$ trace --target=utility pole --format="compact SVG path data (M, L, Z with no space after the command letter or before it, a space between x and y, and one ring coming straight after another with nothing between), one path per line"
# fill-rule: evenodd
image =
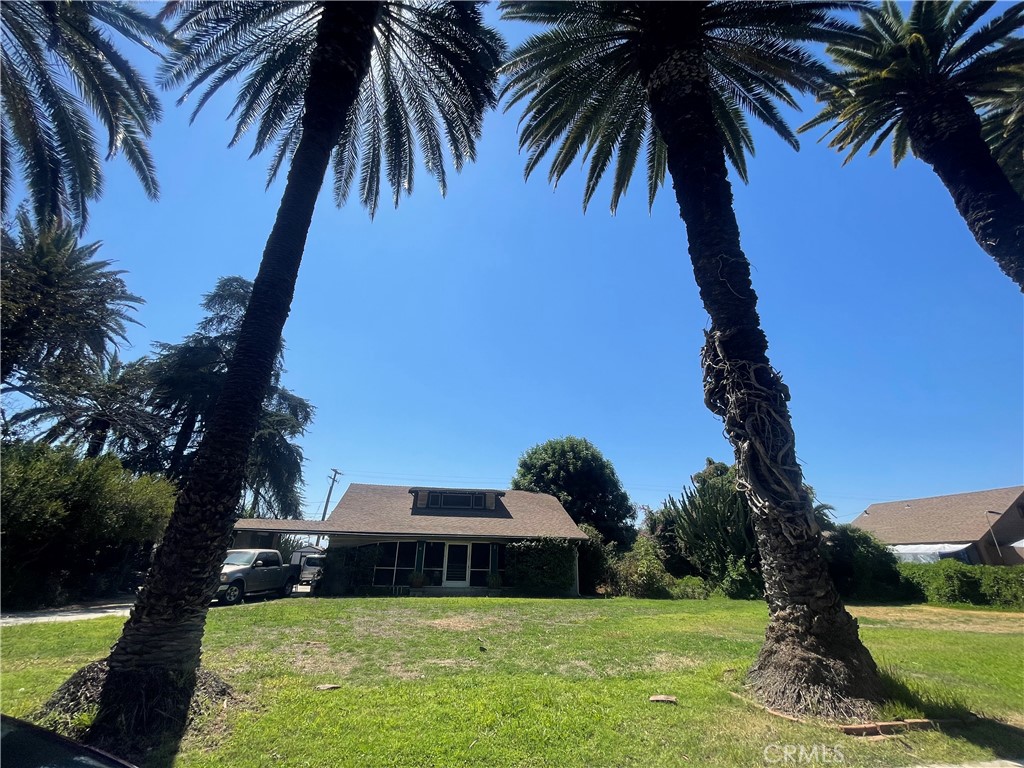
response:
M338 476L343 474L340 470L332 468L332 475L330 479L330 485L322 513L321 522L327 519L326 518L333 489L337 481ZM320 545L321 536L318 534L315 545L316 547Z

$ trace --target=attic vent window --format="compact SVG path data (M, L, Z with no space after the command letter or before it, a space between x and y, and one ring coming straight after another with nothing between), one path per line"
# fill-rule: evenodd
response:
M485 494L481 493L457 492L428 492L428 507L433 508L462 509L485 509Z

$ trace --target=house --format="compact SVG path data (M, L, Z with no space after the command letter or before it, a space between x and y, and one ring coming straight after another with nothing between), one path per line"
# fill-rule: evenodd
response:
M892 549L900 560L918 562L933 562L945 557L953 557L969 564L997 564L1014 565L1024 563L1024 549L1018 546L1024 538L1024 485L1005 488L951 495L872 504L851 524L873 534Z
M414 572L423 573L424 587L449 591L486 589L492 576L503 576L506 544L541 537L582 541L587 539L555 497L547 494L509 490L372 485L352 483L326 521L267 520L243 519L236 523L235 547L269 547L280 534L329 536L329 552L342 548L374 548L373 571L369 586L405 588Z

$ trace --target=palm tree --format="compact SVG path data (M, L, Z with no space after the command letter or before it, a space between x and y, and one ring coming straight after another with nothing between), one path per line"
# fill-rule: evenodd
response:
M891 137L893 163L898 164L909 151L932 167L953 198L954 204L979 245L1024 292L1024 198L1013 186L985 143L981 121L972 104L1001 97L1010 102L1012 88L1020 92L1021 65L1024 61L1024 39L1015 35L1024 25L1024 3L1016 3L980 27L976 26L994 3L968 0L954 4L951 0L914 0L907 17L895 1L886 0L880 8L861 12L861 35L829 45L827 50L843 69L843 81L822 91L823 111L800 130L830 123L831 147L848 151L847 161L870 141L869 155L877 151Z
M1024 199L1024 65L1016 69L1015 84L983 98L977 100L982 119L983 133L993 155L1019 195Z
M107 159L122 152L150 198L157 198L158 186L146 141L162 112L156 97L137 70L120 54L105 30L110 30L152 51L154 45L169 42L162 24L145 14L136 4L117 0L40 2L36 0L5 0L0 6L2 25L2 64L0 82L2 97L2 131L0 142L0 190L4 215L14 187L14 164L18 164L37 219L44 224L53 217L70 218L83 232L87 222L87 204L101 195L102 179L97 143L88 112L107 130Z
M829 15L839 2L721 2L503 2L504 17L548 25L513 52L507 64L509 107L526 100L519 145L529 151L525 173L531 173L557 144L548 177L557 182L582 151L589 162L583 203L589 202L614 158L611 208L613 212L643 150L651 202L669 170L685 225L694 272L711 325L702 354L706 404L725 421L725 431L735 449L739 482L751 504L771 618L760 654L748 677L766 704L788 711L840 716L864 713L881 694L876 666L859 639L855 620L845 611L818 550L820 534L797 460L788 407L789 391L771 365L733 207L727 160L745 180L745 153L753 148L746 115L759 119L794 147L798 142L776 109L776 100L795 107L791 92L818 89L828 79L828 71L800 43L843 39L850 29Z
M2 233L3 284L0 293L0 331L4 340L0 380L7 385L19 378L21 390L31 389L88 374L110 359L120 342L126 342L126 324L138 322L129 314L144 300L128 291L120 270L111 269L112 261L95 259L102 243L80 245L73 226L51 222L37 227L25 208L20 208L15 218L16 232L4 227Z
M359 169L360 200L373 212L378 201L382 163L395 200L412 188L415 146L420 145L425 166L445 191L444 144L448 146L457 168L473 157L485 110L495 103L496 69L504 50L500 36L484 25L478 3L434 2L419 4L396 2L238 3L176 2L164 8L183 44L172 53L163 75L166 84L187 83L185 97L206 83L196 109L234 77L246 75L235 106L238 123L236 139L255 126L257 153L278 141L271 165L271 179L288 159L290 166L282 201L266 247L224 385L177 501L167 532L134 609L107 661L109 672L91 738L103 741L143 714L148 732L173 737L184 721L183 708L197 674L205 619L231 533L244 479L244 470L272 374L316 200L332 158L336 200L343 202Z

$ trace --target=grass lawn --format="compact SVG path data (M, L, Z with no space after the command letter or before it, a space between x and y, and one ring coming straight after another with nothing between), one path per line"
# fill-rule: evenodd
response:
M880 664L894 671L918 701L893 707L889 714L932 715L961 706L985 718L969 727L939 732L917 732L875 741L844 736L826 727L793 723L768 715L733 698L760 643L767 615L763 603L726 601L532 600L493 598L403 599L289 599L210 611L203 662L233 685L240 698L230 709L207 717L182 745L178 766L374 766L749 766L798 764L799 752L786 762L783 747L804 748L804 765L890 766L1024 758L1024 614L929 607L856 607L865 641ZM2 711L17 716L29 715L74 669L103 656L118 634L123 618L8 627L2 633ZM678 696L678 705L648 703L651 694ZM320 684L339 684L335 690L315 690Z

